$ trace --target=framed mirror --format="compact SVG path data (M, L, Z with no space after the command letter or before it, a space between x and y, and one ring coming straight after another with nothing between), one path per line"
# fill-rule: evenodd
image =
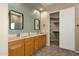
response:
M24 25L24 17L22 13L12 10L10 10L9 13L9 28L12 30L22 30Z
M34 19L34 29L36 30L40 30L40 20L38 19Z

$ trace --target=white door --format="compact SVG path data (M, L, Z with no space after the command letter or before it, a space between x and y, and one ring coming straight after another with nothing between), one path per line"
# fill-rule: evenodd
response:
M65 9L64 9L60 11L60 23L59 27L60 25L59 29L60 27L59 32L60 30L59 34L60 32L59 38L60 36L59 41L59 47L62 48L71 50L75 50L75 8L73 7Z

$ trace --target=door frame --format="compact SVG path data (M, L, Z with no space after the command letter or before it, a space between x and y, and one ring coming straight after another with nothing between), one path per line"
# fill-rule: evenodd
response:
M50 15L51 13L60 12L60 10L55 10L57 11L49 12L48 19L48 23L49 21L48 26L49 31L48 29L48 36L49 34L48 39L49 43L48 46L50 46Z
M48 26L49 32L48 30L49 37L48 35L49 41L49 47L50 45L50 15L51 13L60 12L62 10L64 9L58 10L50 12L49 13L48 19L49 18L48 20L49 24L48 22ZM77 51L75 50L74 50L72 51ZM72 7L67 7L70 8ZM67 8L63 8L66 9L67 9ZM60 37L60 35L58 36ZM60 40L60 38L58 39ZM60 26L60 25L59 24L59 26ZM60 29L59 30L60 32ZM74 41L74 43L75 43L75 42Z

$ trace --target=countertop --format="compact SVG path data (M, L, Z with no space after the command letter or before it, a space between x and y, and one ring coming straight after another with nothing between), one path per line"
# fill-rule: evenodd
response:
M46 35L44 34L35 34L33 35L34 34L26 36L14 37L8 37L8 42L16 41L17 40L21 40L26 38L35 37L35 36Z

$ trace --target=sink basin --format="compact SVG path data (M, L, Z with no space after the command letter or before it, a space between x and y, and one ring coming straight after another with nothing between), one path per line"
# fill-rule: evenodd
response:
M21 33L20 36L21 37L29 36L29 33Z
M16 37L16 34L11 34L7 36L10 37L8 38Z

